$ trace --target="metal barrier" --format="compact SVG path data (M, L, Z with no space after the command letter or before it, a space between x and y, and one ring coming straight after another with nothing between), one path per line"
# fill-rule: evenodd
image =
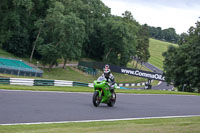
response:
M0 78L0 84L10 84L10 78Z
M89 87L89 84L87 83L77 82L73 82L73 86L84 86Z
M93 87L93 83L86 83L73 81L59 80L55 80L39 79L34 79L18 78L0 78L0 84L4 84L17 85L36 86L78 86ZM132 84L128 83L129 84L126 83L122 84L116 84L120 87L124 86L126 87L143 86L145 85L145 83L136 83Z
M35 79L34 82L34 86L54 86L54 80L47 80L39 79Z
M84 86L89 87L89 83L76 82L72 81L60 80L55 80L39 79L34 79L18 78L0 78L0 84L4 84L17 85L35 86Z
M35 79L31 79L19 78L10 78L9 83L10 81L10 85L22 85L33 86L34 80Z
M54 80L54 86L73 86L73 81L59 80Z

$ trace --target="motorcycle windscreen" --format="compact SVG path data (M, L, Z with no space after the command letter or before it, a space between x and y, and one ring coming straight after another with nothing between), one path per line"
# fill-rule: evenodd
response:
M97 82L102 82L103 81L107 79L103 76L100 76L97 80Z

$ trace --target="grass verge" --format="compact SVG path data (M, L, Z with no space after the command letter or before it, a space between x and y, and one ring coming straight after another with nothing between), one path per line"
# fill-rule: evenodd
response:
M0 89L15 90L23 90L40 91L54 91L71 92L94 92L94 90L93 88L85 87L65 87L49 86L29 86L13 85L0 85ZM180 92L173 91L169 91L153 90L140 90L124 89L116 89L116 92L119 93L125 93L142 94L168 94L185 95L200 95L199 93Z
M74 81L85 82L90 83L97 79L97 78L103 74L102 70L101 72L100 70L96 76L90 75L87 74L73 67L66 67L66 69L59 68L55 68L50 71L50 73L47 69L43 69L44 71L43 78L45 79L49 79L66 80ZM115 81L118 83L135 83L142 82L146 81L146 79L138 77L126 75L118 73L114 73L113 71L114 78L115 76Z
M49 69L43 69L44 71L43 77L29 77L19 76L7 74L0 74L0 77L17 78L23 78L36 79L40 79L63 80L76 81L90 83L97 79L103 72L101 71L95 76L87 74L73 67L66 67L66 69L60 68L55 68L50 71L47 70ZM115 76L115 81L118 83L138 83L147 81L147 79L133 76L128 75L124 74L116 73L113 72L114 78Z
M151 57L150 56L149 63L150 63L155 66L162 70L163 70L163 65L164 57L162 55L163 52L167 51L167 49L170 45L177 46L178 46L178 45L171 43L161 41L153 39L150 39L150 45L149 49Z
M4 126L0 126L0 129L1 133L108 133L106 132L113 133L148 133L180 133L199 133L200 131L200 117L189 117L187 118L181 118L153 119L135 120L123 121L103 122L99 122L77 123L70 123L52 124L48 124L26 125L20 125Z

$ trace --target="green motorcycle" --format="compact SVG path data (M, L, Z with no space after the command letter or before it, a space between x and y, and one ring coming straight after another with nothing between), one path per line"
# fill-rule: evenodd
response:
M100 77L96 80L94 82L94 89L95 91L93 95L93 104L95 107L99 106L100 103L104 103L111 107L114 106L114 105L116 101L116 92L115 94L114 89L111 92L110 90L109 83L107 82L105 77L102 76ZM116 83L114 88L117 88L117 87Z

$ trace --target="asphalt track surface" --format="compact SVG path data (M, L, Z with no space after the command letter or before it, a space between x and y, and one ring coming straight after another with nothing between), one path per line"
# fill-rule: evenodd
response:
M200 115L200 96L193 96L171 95L145 95L123 94L117 94L117 101L114 107L109 107L103 103L98 107L94 107L92 103L92 93L73 93L51 92L42 92L22 91L18 91L0 90L0 124L24 123L47 122L73 121L90 120L115 119L133 118L150 117L172 116L195 115Z

